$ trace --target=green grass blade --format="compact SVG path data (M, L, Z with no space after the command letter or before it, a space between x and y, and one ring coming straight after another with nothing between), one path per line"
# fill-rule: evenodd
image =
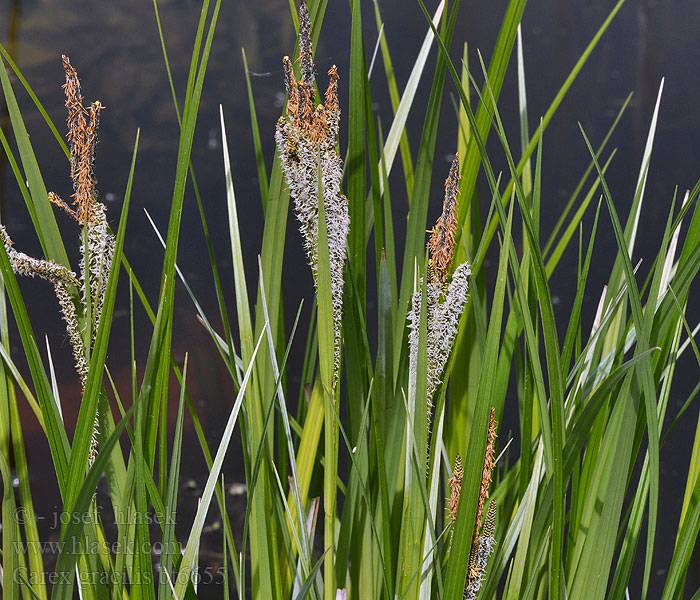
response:
M9 407L9 419L8 424L10 428L12 440L12 453L14 460L16 476L18 483L20 504L29 518L24 518L23 525L25 534L26 552L28 556L27 565L28 573L34 580L35 574L44 572L44 563L41 550L41 546L36 519L31 517L35 514L31 493L29 472L24 440L15 391L8 378L6 384L6 390ZM34 594L38 600L47 600L47 589L36 580L33 586Z
M64 140L51 119L43 105L24 76L23 75L7 50L0 43L0 53L8 64L32 100L48 126L65 155L70 161L70 152Z
M648 174L648 166L653 146L660 104L664 86L664 80L662 77L659 87L656 101L642 159L642 167L639 174L635 194L635 204L638 203L638 207L633 205L630 213L634 215L634 219L629 221L627 227L629 231L629 251L631 256L634 249L638 226L641 213L641 207Z
M249 70L246 57L245 50L241 49L247 89L252 133L257 167L258 179L263 209L264 214L266 212L267 202L267 197L269 186L267 171L265 166L256 111L253 96Z
M84 541L83 530L87 520L81 517L89 513L89 507L92 502L98 481L110 457L112 448L116 445L129 420L139 406L138 400L125 415L110 436L103 444L92 466L74 494L75 499L70 513L78 518L72 518L63 525L60 538L64 549L59 555L55 571L61 574L52 590L52 600L72 600L75 573L74 568L76 561L82 554L81 550Z
M365 239L366 177L365 102L365 88L367 76L364 45L362 38L362 25L360 0L351 0L352 15L350 61L348 128L348 154L346 168L348 179L348 191L349 215L351 225L347 243L347 254L353 278L353 283L358 292L363 314L365 301L366 244Z
M645 408L648 432L650 465L650 485L649 518L647 541L647 547L642 597L645 597L651 566L658 510L659 458L659 428L656 407L657 400L653 378L651 361L648 356L640 365L640 374L645 403ZM596 160L591 146L582 129L585 141L592 156L604 191L620 252L618 256L622 257L625 278L628 288L633 317L637 333L637 353L645 353L649 348L648 335L639 294L634 277L633 271L629 256L629 249L611 196L601 169Z
M677 539L667 576L662 597L663 599L682 598L683 584L700 528L700 478L696 478L688 504L688 509L684 517L681 521Z
M188 356L186 353L183 366L181 388L176 422L167 488L164 501L165 510L163 522L164 526L162 541L162 548L160 564L163 569L170 571L174 563L175 535L175 526L177 510L177 495L179 487L179 481L181 466L182 441L185 393L187 377ZM164 578L160 578L158 589L158 600L166 600L172 597L170 587Z
M636 185L634 197L626 225L624 229L624 237L629 248L628 255L631 260L636 238L636 234L642 206L646 181L656 129L657 121L664 81L662 80L658 92L656 104L650 125ZM617 290L624 280L624 257L618 254L610 276L609 285L612 291ZM621 334L622 324L625 318L625 311L621 310L616 316L606 344L603 349L604 353L616 345L617 339Z
M246 372L232 409L210 471L184 551L175 591L175 598L183 598L187 586L190 579L190 575L195 567L194 560L204 523L232 435L254 366L254 362L251 362ZM261 334L254 349L254 358L262 342L263 337Z
M275 352L272 332L269 327L269 321L266 330L272 368L274 377L278 381L277 392L277 397L284 427L285 435L292 474L291 481L293 488L297 493L292 494L296 507L296 523L299 529L298 538L302 540L300 548L300 555L302 567L302 575L306 576L311 570L311 555L307 537L304 532L304 511L301 501L301 496L298 492L300 489L300 482L295 458L295 450L283 388L281 384L281 376ZM262 275L262 266L259 261L259 271L261 286L261 294L264 312L267 316L267 306ZM301 310L301 305L297 314L297 323ZM292 532L297 530L292 526ZM281 498L286 501L284 494Z
M64 266L69 266L69 262L48 197L47 191L15 96L6 71L4 67L0 69L0 82L4 91L5 99L19 153L32 200L27 205L33 223L46 257Z
M528 142L530 138L529 133L527 105L527 97L525 77L524 59L522 45L522 30L520 25L518 25L517 36L517 63L518 85L518 97L519 105L521 153L524 155L526 151ZM528 158L524 165L522 172L522 187L526 194L530 194L531 182L531 168L530 159Z
M276 156L272 167L261 253L263 268L264 285L267 295L271 329L276 339L282 313L281 277L284 254L278 250L285 244L289 197L289 192L284 183L279 158ZM273 596L272 586L277 584L277 574L273 570L272 560L268 553L272 551L268 533L269 511L265 503L265 494L272 493L268 488L269 480L267 470L262 470L257 486L261 490L249 496L250 515L252 523L251 536L251 560L252 576L260 582L258 589L254 589L254 598L264 599ZM256 452L253 448L262 447L261 443L266 431L264 424L267 411L262 399L269 397L256 390L256 386L274 391L274 381L269 377L261 381L255 380L247 420L250 451L247 460L252 464ZM255 328L256 335L263 333L266 326L262 308L262 300L259 293L256 305ZM261 357L266 355L266 346L261 351ZM249 468L247 477L251 480ZM269 409L275 404L270 402Z
M70 456L69 469L67 476L67 493L64 497L64 504L67 510L72 510L74 501L84 475L89 452L98 399L103 385L103 371L110 334L122 253L124 241L139 139L139 132L137 132L129 175L127 182L116 241L112 268L110 272L104 299L102 313L91 359L88 377L86 382Z
M570 363L573 352L576 339L576 333L580 326L581 314L586 284L590 268L594 243L596 235L600 210L600 204L599 202L596 212L589 243L583 268L578 279L577 291L572 310L562 350L562 356L561 363L563 368L566 369Z
M395 114L384 148L382 162L380 170L384 169L388 175L391 171L394 159L398 150L412 104L415 97L416 91L427 60L434 36L433 30L429 29L417 57L398 106L395 110ZM444 0L440 1L433 17L433 21L436 25L442 16L445 4ZM384 183L380 191L384 192Z
M498 353L505 299L505 293L512 222L512 206L505 225L503 245L500 254L498 272L494 293L485 348L483 354L483 361L476 398L472 428L472 433L469 438L469 445L465 454L463 483L445 580L445 598L449 600L457 600L462 596L467 573L467 565L480 485L492 393L495 383L491 375L497 368Z
M375 0L374 4L375 14L375 19L378 35L378 40L381 51L382 57L392 109L395 118L398 111L400 103L400 98L388 45L384 31L384 25L382 21L379 9L379 3ZM414 174L409 142L407 133L404 129L400 137L399 145L404 173L404 177L408 199L412 197L412 193ZM380 183L380 189L386 190L387 188L384 183ZM383 158L382 164L386 164Z
M10 600L19 600L19 586L15 575L19 572L19 554L17 550L21 546L14 493L12 472L6 456L0 452L0 472L3 480L2 519L3 524L2 533L3 550L2 559L2 582L3 598Z
M639 481L630 510L629 524L620 549L617 567L612 584L611 591L621 593L628 585L640 535L649 489L649 455L647 451ZM665 374L659 395L658 412L659 423L663 422L668 404L668 400L676 364L683 325L682 319L678 317L669 356L666 362ZM668 228L665 236L666 240L670 232ZM669 214L669 222L672 215L672 210Z
M430 184L432 177L433 164L440 110L444 87L447 64L446 53L439 53L432 86L425 117L416 167L414 189L408 219L404 249L397 318L401 323L407 313L414 280L414 266L423 256ZM442 48L448 47L451 42L459 8L460 0L455 1L444 32L444 41L438 34L426 10L426 17L429 21L432 30ZM394 376L397 381L401 348L405 343L405 328L397 328L395 332L394 351ZM385 155L390 158L390 154L385 147ZM391 131L386 144L390 145Z
M470 127L465 108L465 106L460 98L458 113L458 122L457 147L460 158L460 172L463 170L467 147L469 143L470 133ZM467 100L469 100L469 92L470 86L468 74L469 73L468 58L468 46L465 41L463 49L461 76L461 86L465 93ZM465 223L466 227L470 223Z
M324 456L325 460L324 475L324 551L326 555L324 562L324 597L330 598L335 596L335 529L337 484L338 431L334 416L338 409L337 403L336 376L334 364L335 348L335 333L333 316L330 262L324 201L321 176L319 170L318 185L318 263L317 280L318 300L317 309L319 361L319 372L323 388L324 406Z
M236 202L233 184L227 139L224 121L223 108L220 106L220 112L224 169L226 180L227 200L232 258L238 322L240 333L242 358L245 364L250 364L253 348L253 337L252 328L243 260Z

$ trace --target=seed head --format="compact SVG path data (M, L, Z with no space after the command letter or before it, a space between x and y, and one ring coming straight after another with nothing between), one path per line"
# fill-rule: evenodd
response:
M444 284L448 281L454 253L455 239L457 228L457 220L456 213L459 190L459 157L456 153L448 177L445 183L445 194L442 213L431 232L431 236L428 245L429 251L432 261L433 272L432 280L437 283Z
M302 0L300 5L299 14L299 45L302 81L312 87L314 82L314 72L313 53L311 37L311 25L306 0Z
M65 104L68 112L67 122L68 128L67 139L70 146L74 209L53 192L48 195L49 201L62 209L83 227L80 243L81 254L79 278L69 269L52 261L33 258L15 250L7 232L0 225L0 237L15 273L42 277L52 283L64 318L75 361L75 366L84 391L88 373L88 350L94 345L115 248L115 239L108 226L105 206L97 201L96 182L93 171L100 115L103 105L97 100L85 109L78 75L67 57L63 55ZM93 464L97 451L98 417L96 413L88 460L89 464ZM85 329L89 326L90 335L85 334ZM80 290L79 298L75 290Z
M99 100L92 103L88 109L84 108L79 78L68 57L63 55L63 65L66 79L63 87L66 99L65 104L68 111L68 131L67 138L70 145L71 157L71 178L73 182L74 193L72 197L77 208L78 221L82 226L94 218L94 214L97 194L94 173L95 148L98 140L97 135L99 124L99 116L103 106Z
M476 586L475 593L479 589L483 576L484 568L495 543L493 536L496 506L495 501L490 503L483 531L480 537L479 532L481 526L485 502L489 495L492 472L495 465L495 444L497 423L495 419L495 408L491 407L490 415L480 489L474 526L470 554L467 591L471 586Z
M450 497L448 500L448 506L449 516L453 526L456 520L456 519L463 478L463 467L460 454L456 453L453 475L448 479L448 483L451 492Z
M286 113L278 120L275 136L283 171L292 197L315 283L317 283L319 197L319 172L322 189L330 258L335 338L335 371L337 376L340 366L343 277L343 269L347 251L347 237L349 230L348 202L341 190L343 163L336 150L340 113L337 95L338 75L335 65L329 71L329 84L325 94L325 104L314 105L314 69L310 22L306 3L302 1L299 14L300 27L299 40L301 75L297 81L292 63L288 56L283 59L285 85L288 96Z

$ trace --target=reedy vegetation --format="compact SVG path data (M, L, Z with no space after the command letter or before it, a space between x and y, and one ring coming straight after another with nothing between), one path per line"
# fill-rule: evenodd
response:
M335 65L329 70L329 84L325 94L325 104L314 108L315 79L309 16L306 4L302 2L299 15L301 80L297 82L291 61L287 55L283 59L287 96L286 117L280 117L276 129L275 138L285 178L292 196L316 286L318 286L318 248L319 190L322 195L325 215L332 293L334 341L334 385L340 370L342 307L344 281L343 270L347 252L347 238L350 224L346 197L340 192L343 173L343 162L337 151L340 112L337 95L338 75Z
M74 191L72 197L76 210L72 209L54 191L48 194L49 201L65 210L82 228L80 243L80 282L74 272L50 259L42 260L29 257L13 248L11 238L0 224L0 235L14 272L18 274L40 277L52 282L66 325L67 334L72 347L76 370L84 392L89 367L89 355L94 345L115 248L115 239L109 229L104 204L98 202L94 171L95 149L98 138L99 113L103 107L99 101L93 102L87 110L84 106L78 75L67 57L63 55L63 65L66 77L64 87L68 112L68 140L70 144L71 160L70 172ZM96 456L99 419L99 412L95 417L88 461L91 466ZM80 290L80 301L76 302L71 288Z
M215 496L223 519L225 566L234 575L221 592L256 598L335 597L336 588L355 598L492 598L520 598L555 597L588 598L646 596L656 539L660 438L678 358L692 349L699 364L700 356L684 316L700 264L700 183L686 194L679 211L671 200L663 239L644 285L639 286L632 265L661 93L656 106L630 212L623 228L604 177L616 165L603 143L590 149L591 159L553 234L541 231L544 132L569 87L623 2L616 4L531 138L527 135L522 53L517 51L523 134L518 150L510 147L496 105L525 5L510 1L481 89L464 64L461 78L448 56L460 3L439 7L410 82L399 101L387 43L382 43L382 59L395 106L395 125L384 144L376 129L363 42L360 1L352 2L351 60L347 87L333 67L324 105L316 105L313 45L319 36L327 3L318 0L301 5L299 60L283 60L288 102L275 134L277 151L269 174L259 161L260 181L268 181L257 302L249 307L231 168L222 124L239 341L232 337L216 264L211 262L225 330L222 338L200 314L238 390L221 443L212 458L181 372L171 355L176 257L187 177L195 175L189 159L202 87L220 4L204 0L181 114L175 105L182 131L157 311L153 311L122 251L134 164L130 173L116 239L110 236L104 209L97 201L92 170L100 104L85 110L75 73L66 62L70 149L57 137L71 165L77 211L47 192L5 68L0 75L20 161L3 136L1 140L47 258L38 260L15 251L4 229L0 268L31 372L33 393L11 360L7 305L0 301L0 466L4 490L2 506L3 597L72 598L76 572L104 575L79 582L83 598L176 597L197 594L191 581L204 520ZM53 283L65 316L84 393L73 441L69 440L46 367L40 356L14 272L44 277ZM48 586L35 523L29 518L21 529L13 516L18 506L34 514L16 388L29 403L47 436L66 513L96 517L65 522L60 541L79 551L58 554L58 584ZM309 330L297 415L288 412L283 374L291 340L284 339L281 276L289 197L293 198L318 300ZM619 248L590 335L582 330L582 307L601 207L595 212L588 242L580 247L578 291L566 320L556 323L548 282L593 201L602 193ZM123 265L154 326L145 372L127 413L118 389L110 386L117 405L109 406L103 378L118 272ZM188 539L176 539L172 517L176 514L185 405L211 471ZM659 557L668 571L662 598L681 598L700 519L699 437L693 448L673 558ZM457 146L461 149L447 179L442 215L426 240L428 192L434 172L438 118L446 84L460 96ZM236 548L218 476L235 427L240 422L249 502L243 548ZM439 47L415 165L404 127L409 112L431 43ZM391 204L388 174L399 151L410 201L403 262L397 261L393 223L402 208ZM93 494L103 471L107 474L113 514L132 515L134 525L120 525L116 550L107 549ZM49 201L69 211L83 228L81 277L71 271ZM496 463L496 423L506 409L506 392L512 376L518 393L519 430L505 460ZM368 241L373 232L378 325L366 322ZM174 445L168 448L168 379L172 368L181 382ZM343 88L348 99L347 201L343 193L343 150L337 146ZM486 174L492 201L486 219L480 219L474 183L480 169ZM484 145L490 132L497 136L506 159L506 173L499 178ZM500 241L495 285L490 289L484 259L497 230ZM314 552L318 496L323 496L323 553ZM155 560L148 548L156 539L162 543L157 582L151 585ZM631 579L633 558L646 557L642 581ZM512 228L522 221L523 253L515 253ZM149 509L161 515L159 532L144 526ZM8 457L14 456L20 491L14 494ZM117 442L126 430L130 442L124 454ZM348 473L338 477L338 463L347 458ZM641 544L644 515L649 521L645 544ZM99 454L91 435L98 422ZM312 476L323 470L322 487Z

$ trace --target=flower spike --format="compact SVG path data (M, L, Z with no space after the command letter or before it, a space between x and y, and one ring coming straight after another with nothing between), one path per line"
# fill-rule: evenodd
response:
M482 471L482 479L478 498L477 513L475 518L465 586L463 594L463 600L475 600L484 580L484 575L488 560L496 545L496 541L494 536L497 511L497 505L494 499L489 504L484 523L482 528L482 520L485 501L488 499L492 473L494 466L496 429L495 410L492 406L489 421L486 447ZM457 453L453 475L448 481L451 492L448 502L449 520L454 527L462 489L463 477L463 468L461 458Z
M41 277L51 282L59 302L73 351L75 366L84 393L89 368L86 349L94 345L115 248L115 239L108 226L105 206L97 201L96 180L94 174L95 151L98 139L99 115L104 106L98 101L93 102L87 109L84 105L79 76L66 55L62 57L65 74L64 88L68 130L67 137L71 154L71 178L73 185L73 208L52 191L48 196L49 201L62 209L83 228L80 238L80 278L69 269L50 260L35 259L15 250L10 237L0 225L0 240L4 245L15 273ZM97 453L98 415L96 414L88 460L91 465Z
M412 308L408 315L410 334L410 367L415 374L418 361L418 330L420 317L422 293L422 285L426 284L427 350L428 359L427 386L428 407L432 409L432 398L439 384L457 334L460 319L468 298L468 278L471 273L469 264L465 262L458 266L450 277L450 271L454 256L455 236L457 228L456 212L459 187L459 158L455 156L445 186L445 195L442 213L431 232L431 236L428 245L429 261L425 281L421 279L412 299Z
M325 104L314 107L314 68L309 15L306 3L302 1L299 13L300 29L299 38L301 79L297 80L289 56L283 59L285 85L288 97L286 112L278 121L275 136L283 170L289 188L315 284L318 278L318 195L320 174L330 258L333 317L334 325L334 368L336 380L340 368L343 279L343 270L347 252L347 239L349 228L348 200L341 192L343 161L336 151L340 113L337 91L339 77L335 65L329 70L329 84L325 94Z

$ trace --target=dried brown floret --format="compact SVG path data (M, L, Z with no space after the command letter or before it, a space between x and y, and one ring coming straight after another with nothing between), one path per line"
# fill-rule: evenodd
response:
M453 475L448 480L448 484L450 488L450 497L448 500L448 508L450 520L454 525L456 519L463 478L463 467L460 454L456 453Z
M431 232L431 236L428 245L433 267L433 282L443 284L448 283L454 253L457 224L456 210L459 191L459 158L456 153L448 177L445 183L445 194L442 213Z
M468 577L469 583L473 582L481 576L481 570L478 564L481 537L486 537L485 531L480 538L479 531L481 527L485 501L488 499L492 473L495 466L495 440L497 436L496 431L497 424L495 418L495 408L491 407L489 423L480 490L478 500L476 518L475 518L470 555ZM487 522L491 521L492 525L495 518L495 513L489 517L487 514ZM492 502L493 509L495 512L495 503ZM489 511L492 510L490 505Z
M48 198L51 203L59 207L64 210L67 214L77 221L78 220L78 216L77 212L70 207L60 196L54 192L48 192Z
M97 194L94 173L95 148L97 143L97 135L99 124L99 115L103 105L98 101L93 102L88 109L84 108L79 78L68 57L63 55L63 63L66 79L63 87L66 98L65 104L68 111L68 131L67 138L70 144L71 158L71 178L73 182L74 192L72 196L77 209L78 220L81 226L95 218L94 214Z

